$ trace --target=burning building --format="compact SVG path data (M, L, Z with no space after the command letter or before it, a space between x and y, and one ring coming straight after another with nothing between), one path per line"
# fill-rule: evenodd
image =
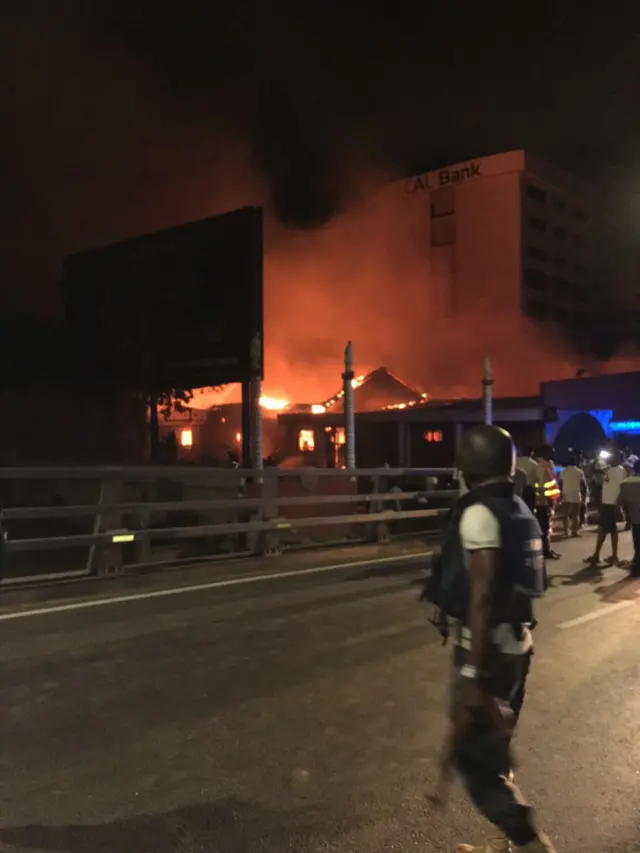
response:
M361 469L387 465L394 467L451 467L458 443L464 429L484 419L482 399L433 400L400 380L383 367L357 379L354 394L357 464ZM345 467L345 441L343 396L341 391L323 405L301 406L279 413L278 421L282 429L282 453L289 458L297 457L302 464L319 467ZM500 398L494 401L494 418L496 423L508 429L520 445L535 445L544 442L546 420L553 419L553 413L545 410L541 397Z
M357 454L357 467L451 466L464 427L483 420L482 399L434 400L382 367L353 379ZM344 393L341 389L322 402L298 404L280 399L262 398L264 455L281 464L339 468L345 465ZM207 407L191 407L164 420L161 428L163 436L175 435L178 457L184 461L218 463L237 457L241 443L241 405L233 399L228 402L218 402ZM544 440L546 420L551 418L539 397L497 399L494 404L494 420L508 429L520 444L538 444Z

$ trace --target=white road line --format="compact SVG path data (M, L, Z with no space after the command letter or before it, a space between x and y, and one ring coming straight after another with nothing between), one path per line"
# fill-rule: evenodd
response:
M556 626L560 629L566 629L590 622L630 606L638 603L633 600L625 600L609 606L603 609L597 610L559 624Z
M364 560L339 564L273 573L232 578L200 584L111 597L79 601L66 604L27 610L0 613L0 622L44 615L92 608L115 604L172 596L214 589L252 584L260 582L306 576L372 565L411 561L431 556L432 550L419 553Z

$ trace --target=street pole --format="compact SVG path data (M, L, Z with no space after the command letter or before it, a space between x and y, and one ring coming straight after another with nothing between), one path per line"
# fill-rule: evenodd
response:
M354 374L353 369L353 349L352 342L349 341L344 353L344 363L345 369L342 375L343 383L344 412L345 432L345 460L347 469L355 469L356 465L355 442L354 390L353 385Z
M483 389L484 417L485 424L491 425L493 421L492 401L492 392L493 380L491 372L491 366L489 358L485 356L484 361L484 367L482 383Z

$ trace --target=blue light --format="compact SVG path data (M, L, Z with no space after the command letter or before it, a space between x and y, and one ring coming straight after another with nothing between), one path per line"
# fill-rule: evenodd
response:
M640 434L640 421L634 420L628 421L611 421L609 425L610 428L613 432Z

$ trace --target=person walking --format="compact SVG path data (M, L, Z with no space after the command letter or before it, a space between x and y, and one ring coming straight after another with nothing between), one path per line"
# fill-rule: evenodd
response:
M634 553L631 563L630 572L630 577L640 577L640 460L636 457L634 462L632 475L623 481L620 488L619 502L625 512L628 523L630 523Z
M535 621L532 600L546 591L542 537L538 522L522 499L514 495L515 453L511 437L504 429L483 424L464 434L457 464L469 490L456 504L449 521L441 555L434 565L423 597L436 606L437 616L434 621L446 638L452 626L454 639L451 708L451 762L459 772L476 807L490 824L486 843L459 845L456 853L508 853L512 843L527 853L555 853L553 845L535 824L531 808L525 804L511 773L510 740L522 707L533 648L531 629Z
M576 456L570 456L568 465L562 471L559 476L563 506L563 527L565 538L571 532L571 537L578 537L581 524L581 510L583 499L583 489L586 490L586 480L584 472L577 464Z
M619 501L622 484L626 477L626 470L620 463L620 458L617 451L610 457L609 464L602 470L602 495L599 514L598 530L595 551L585 562L596 565L600 562L601 550L608 534L611 538L612 552L611 557L605 561L608 566L618 566L623 565L619 559L618 548L619 540L617 524L619 509Z
M553 449L546 445L535 451L536 473L536 492L535 515L538 521L542 533L544 554L545 559L559 560L561 555L551 548L551 529L555 506L561 493L556 480L554 466L552 460Z
M532 512L535 512L536 498L536 487L538 472L537 463L533 457L533 449L528 447L523 449L522 454L516 458L516 468L523 472L525 481L521 497Z

